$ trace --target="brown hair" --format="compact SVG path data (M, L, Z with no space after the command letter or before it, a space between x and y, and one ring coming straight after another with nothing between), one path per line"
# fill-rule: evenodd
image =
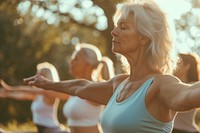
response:
M199 56L193 53L188 53L190 54L179 54L180 58L184 65L190 64L188 65L190 65L187 75L187 79L188 77L189 82L194 82L199 81L200 78L199 73L200 72L199 69L199 60L200 62Z

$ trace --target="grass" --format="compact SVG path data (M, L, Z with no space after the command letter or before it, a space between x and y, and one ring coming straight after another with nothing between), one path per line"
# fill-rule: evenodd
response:
M11 122L6 125L4 125L0 124L0 129L2 129L8 132L9 133L36 133L37 131L37 130L33 122L29 121L31 122L27 122L24 124L20 124L15 121L13 121ZM60 126L64 129L68 130L70 129L66 126L62 124Z
M36 128L34 124L32 122L28 122L23 124L19 124L15 121L11 121L13 122L8 123L8 125L1 125L0 123L0 128L4 129L2 130L11 131L15 131L15 132L19 131L22 132L20 131L25 132L29 131L32 132L36 132Z

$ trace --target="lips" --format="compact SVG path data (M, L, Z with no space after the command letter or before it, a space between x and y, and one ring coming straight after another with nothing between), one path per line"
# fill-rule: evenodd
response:
M118 44L120 42L115 41L117 40L112 40L113 45L114 44Z

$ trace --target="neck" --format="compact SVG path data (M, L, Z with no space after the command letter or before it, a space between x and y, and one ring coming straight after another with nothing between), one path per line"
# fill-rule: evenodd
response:
M146 63L146 59L145 54L143 51L144 51L144 48L141 48L141 49L137 51L134 55L130 56L126 56L128 57L127 59L130 65L130 79L133 80L139 80L146 79L146 78L151 76L157 73L152 71L148 68L148 67Z
M140 52L141 54L138 54L131 57L133 58L127 58L128 61L130 65L130 78L133 80L139 80L145 78L146 76L152 74L150 73L154 73L153 72L149 70L147 65L146 63L146 59L144 55L145 54L142 54L144 52Z

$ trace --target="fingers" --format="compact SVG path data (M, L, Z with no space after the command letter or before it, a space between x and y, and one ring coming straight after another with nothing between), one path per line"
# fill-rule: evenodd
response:
M30 85L34 83L36 79L36 76L38 75L34 75L34 76L28 78L24 78L23 80L25 84Z
M37 74L37 75L27 78L23 79L24 82L28 85L33 86L38 84L36 83L40 83L40 81L43 76Z

